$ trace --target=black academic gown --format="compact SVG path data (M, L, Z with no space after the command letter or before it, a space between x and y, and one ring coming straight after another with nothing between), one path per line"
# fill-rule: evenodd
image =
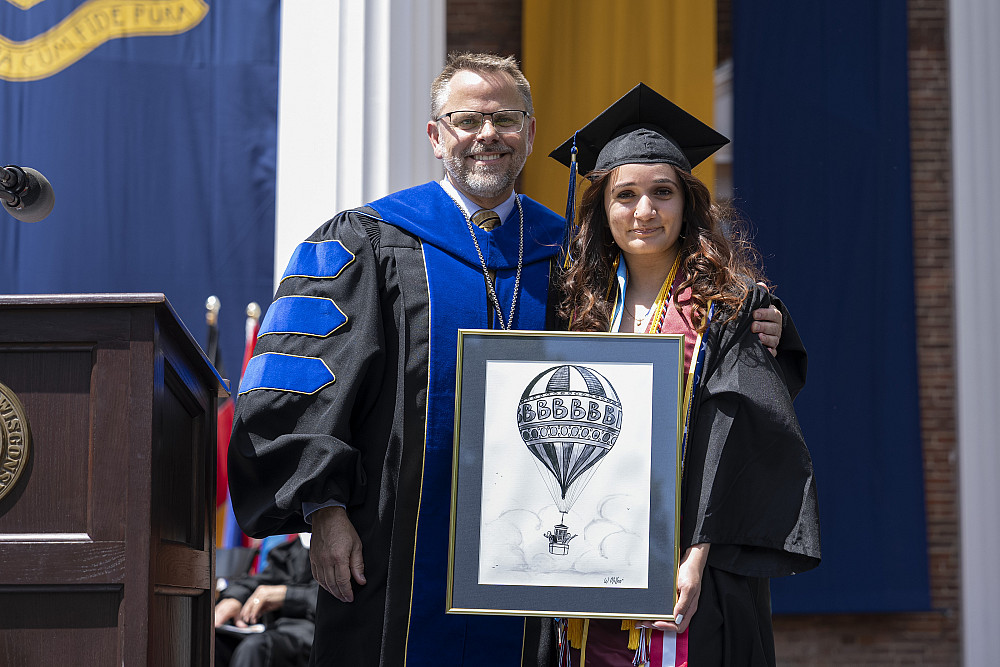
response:
M262 325L255 352L240 387L229 457L229 477L235 513L244 531L254 536L309 530L303 518L303 503L343 502L362 542L367 585L354 587L355 601L344 604L320 589L313 663L323 665L391 666L516 664L522 649L523 619L445 615L457 329L499 327L487 319L487 299L480 260L462 212L437 183L428 183L334 217L297 250ZM559 248L564 220L533 201L521 196L525 220L523 262L514 326L521 329L544 329L547 308L550 261ZM510 311L520 251L517 206L494 232L474 231L488 268L496 271L498 298L505 315Z
M706 352L701 379L694 398L682 482L681 551L696 543L711 543L698 610L692 618L689 631L690 667L762 667L775 664L768 578L803 572L820 564L819 520L812 464L791 401L805 382L805 351L788 312L777 302L785 321L777 359L771 356L751 330L753 310L770 305L772 298L756 285L736 319L726 323L724 314L716 314L704 338ZM522 664L554 665L556 653L551 620L534 623Z
M689 653L692 665L775 665L768 578L799 573L816 567L820 560L819 516L812 464L791 402L805 377L786 356L775 361L751 330L752 310L769 304L769 296L757 287L735 321L714 323L707 334L704 374L695 399L682 488L681 549L704 541L711 544L699 606L690 626ZM781 352L795 351L805 362L800 340L786 310Z

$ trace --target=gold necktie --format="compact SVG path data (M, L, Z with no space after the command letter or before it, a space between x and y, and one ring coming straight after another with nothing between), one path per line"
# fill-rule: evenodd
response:
M495 211L488 209L481 209L472 214L471 221L485 231L490 231L497 227L501 224L501 220Z

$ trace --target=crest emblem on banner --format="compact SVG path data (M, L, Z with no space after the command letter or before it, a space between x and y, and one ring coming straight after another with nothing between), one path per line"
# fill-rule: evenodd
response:
M0 500L14 489L27 465L31 448L31 436L26 412L14 392L4 385L0 383Z
M86 0L65 18L46 32L24 41L13 41L0 34L0 79L11 81L28 81L46 78L77 62L102 44L113 39L135 36L168 35L183 33L199 24L210 9L205 0ZM5 0L18 7L27 9L45 0Z

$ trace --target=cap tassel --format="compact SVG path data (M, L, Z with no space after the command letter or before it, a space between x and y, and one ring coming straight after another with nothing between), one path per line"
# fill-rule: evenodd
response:
M578 230L575 220L575 205L577 176L578 172L577 157L578 150L576 145L577 131L573 137L573 144L570 151L571 155L570 161L568 193L565 217L564 237L562 251L562 267L567 269L573 260L570 251L570 245Z
M628 649L636 651L632 663L633 667L637 667L648 664L649 660L649 641L651 636L645 627L636 627L636 621L633 619L623 619L621 623L621 629L629 632L627 645Z
M649 635L646 628L641 628L637 648L632 663L633 667L639 667L648 665L650 661L649 640Z

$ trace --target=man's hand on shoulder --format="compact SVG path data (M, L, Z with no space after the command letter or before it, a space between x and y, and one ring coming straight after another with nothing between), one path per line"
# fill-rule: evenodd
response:
M309 550L313 576L322 587L343 602L352 602L354 598L351 580L360 585L366 584L361 541L344 507L325 507L311 514L312 524L312 542Z
M752 331L757 334L762 343L774 357L777 355L777 348L780 341L783 323L781 312L772 305L767 308L758 309L753 311L753 317L755 321L752 324Z

